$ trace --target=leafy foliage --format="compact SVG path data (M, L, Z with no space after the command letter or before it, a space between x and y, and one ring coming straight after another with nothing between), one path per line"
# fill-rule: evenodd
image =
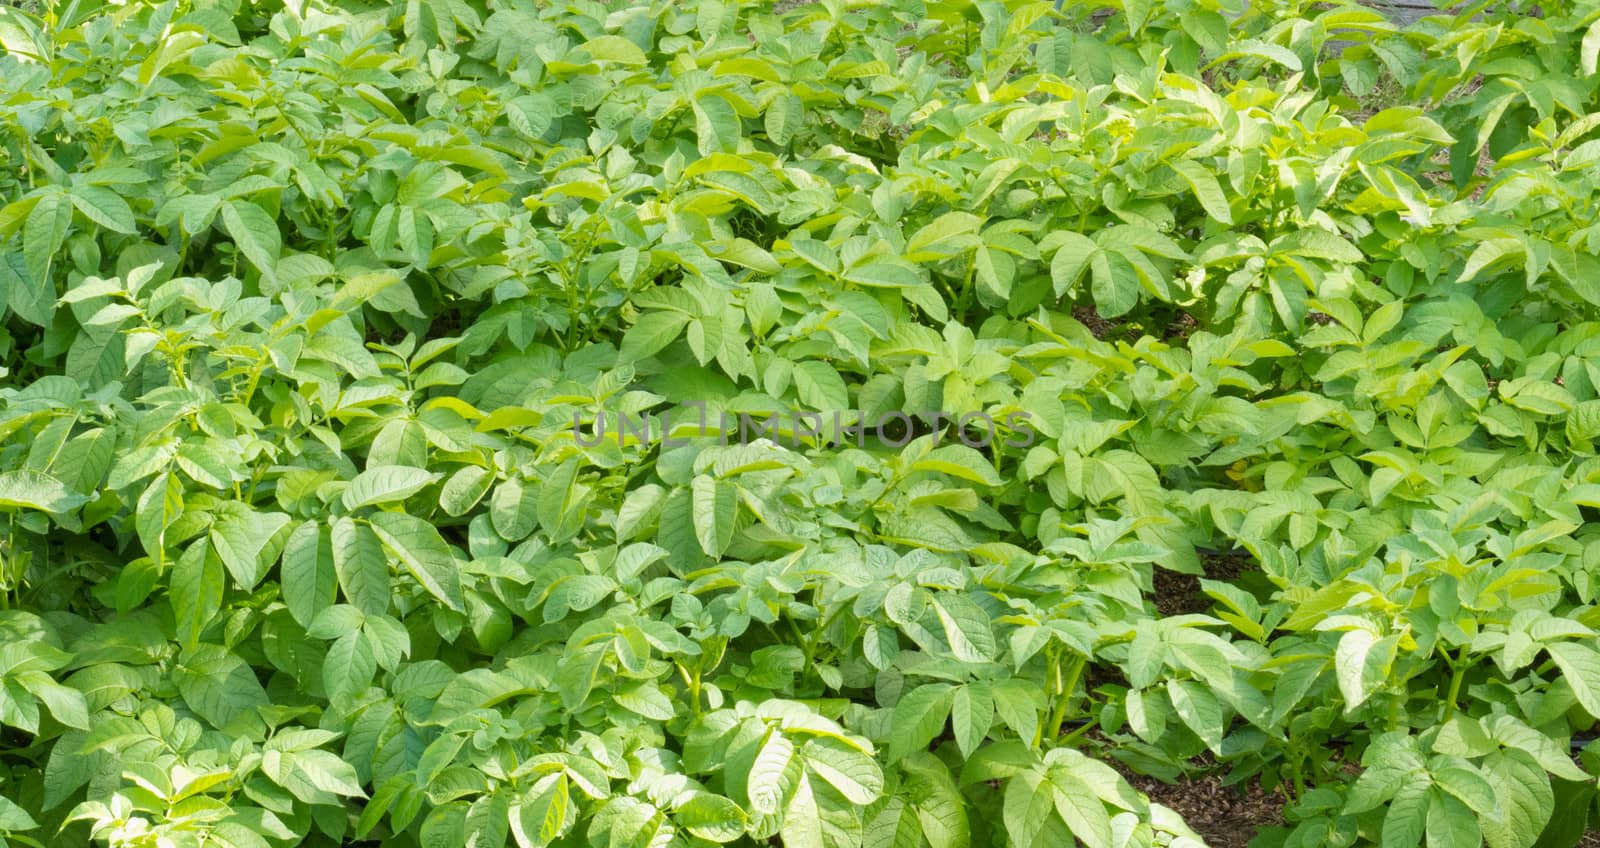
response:
M1316 2L823 2L802 5L419 0L402 4L68 0L31 11L0 5L0 512L0 835L24 845L788 845L1199 845L1200 837L1123 775L1174 778L1208 768L1281 790L1292 803L1263 845L1573 845L1595 808L1596 750L1570 756L1599 716L1600 345L1598 4L1481 4L1401 30L1362 6ZM907 432L868 440L849 427L894 413ZM1201 590L1175 610L1156 586L1176 573ZM1244 574L1216 580L1219 551L1248 558Z

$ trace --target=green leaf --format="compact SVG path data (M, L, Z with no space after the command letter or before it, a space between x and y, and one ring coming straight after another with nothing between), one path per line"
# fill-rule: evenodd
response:
M237 720L253 716L256 710L271 704L250 666L241 658L218 645L203 644L186 654L172 676L182 699L193 711L215 727L221 729L229 727Z
M1337 683L1345 702L1345 711L1347 715L1360 706L1372 693L1368 683L1367 660L1379 642L1379 638L1369 631L1357 628L1345 632L1339 641L1335 656L1335 667Z
M338 587L338 577L330 534L317 521L309 520L300 524L289 536L282 557L282 592L285 604L292 617L303 626L309 626L316 615L334 603Z
M344 595L353 606L370 615L386 614L391 601L391 585L388 561L379 538L370 527L343 516L330 526L330 537L334 568Z
M714 558L720 557L732 540L735 531L738 505L736 484L719 480L709 475L697 475L691 485L693 523L695 535L703 552Z
M213 548L239 587L247 591L253 589L273 563L268 555L277 549L268 550L274 539L290 522L289 517L281 513L261 513L242 508L223 515L213 523L210 536Z
M1600 717L1600 652L1575 642L1556 642L1545 645L1546 649L1568 683L1581 706L1592 716Z
M521 848L529 846L547 846L563 834L574 817L574 811L570 796L569 781L566 773L554 773L537 780L514 805L511 822L513 834Z
M874 758L835 739L819 738L806 742L802 755L809 770L831 786L852 803L865 806L878 800L884 786L883 774Z
M1205 212L1221 224L1232 225L1231 210L1220 184L1214 175L1202 165L1192 160L1178 159L1168 163L1191 188Z
M786 795L785 775L795 754L795 746L779 729L768 730L767 736L750 768L746 784L746 793L750 801L750 809L758 815L770 815L778 812Z
M958 443L937 448L912 463L912 469L920 471L932 471L957 477L972 482L990 486L1000 486L1003 482L991 463L975 449Z
M631 66L646 65L647 59L642 51L632 42L619 36L607 35L594 38L579 45L578 49L599 61L616 63Z
M1520 750L1510 749L1488 755L1482 762L1482 769L1487 779L1495 788L1501 815L1479 818L1487 844L1493 848L1531 848L1545 829L1555 808L1555 797L1547 774L1530 755Z
M695 793L673 811L674 819L693 836L713 842L724 843L732 842L745 834L749 817L731 800L713 793L700 791Z
M133 234L137 232L134 214L125 200L115 192L102 186L82 184L72 186L68 191L73 206L88 219L96 224L118 233Z
M352 797L366 797L354 767L331 752L315 749L298 752L292 758L293 770L319 791L331 794ZM312 800L302 796L302 800Z
M542 489L530 487L521 478L513 477L499 484L491 497L489 512L489 517L495 532L508 541L520 541L530 535L539 525L539 506Z
M1112 831L1110 818L1103 803L1094 788L1069 766L1055 766L1049 772L1052 799L1054 808L1071 833L1085 844L1098 846L1111 844Z
M577 482L579 467L577 459L569 459L549 474L543 482L538 494L537 513L539 524L554 542L563 542L576 536L583 529L587 489Z
M1431 794L1426 780L1403 783L1384 814L1380 845L1384 848L1412 848L1423 844L1427 826Z
M985 663L993 660L996 646L988 614L972 600L966 597L948 593L935 596L932 605L940 621L953 655L960 661L970 663Z
M1077 841L1074 837L1090 838L1085 834L1074 834L1067 829L1064 822L1056 812L1057 802L1055 787L1049 783L1036 771L1028 771L1009 781L1005 789L1002 811L1002 821L1011 843L1019 848L1027 848L1057 844L1064 845Z
M38 827L37 822L22 808L8 798L0 796L0 831L7 832L30 830Z
M24 256L17 252L0 253L0 300L22 319L38 327L48 326L53 319L56 307L56 290L51 279L33 274L27 269Z
M1585 75L1594 76L1600 66L1600 19L1590 24L1581 41L1580 50L1580 69Z
M58 514L67 512L87 502L88 498L70 490L56 478L39 472L14 470L0 473L0 508L29 508Z
M764 114L764 127L768 136L774 144L784 147L789 145L798 129L802 126L805 114L803 101L794 93L784 92L775 96Z
M177 624L177 637L180 645L188 649L195 648L202 632L221 609L226 580L224 566L205 540L201 539L191 544L176 561L170 580L169 597Z
M352 479L345 489L342 498L345 508L352 511L366 506L403 501L437 480L440 475L409 466L385 465L369 468Z
M1223 714L1221 706L1211 691L1202 684L1192 681L1169 679L1166 684L1167 692L1179 717L1185 725L1204 741L1212 751L1220 753L1224 732Z
M1137 271L1122 254L1114 251L1101 250L1091 255L1089 262L1091 270L1091 292L1098 311L1105 318L1119 317L1132 309L1138 302L1140 286Z
M42 196L27 217L24 230L23 253L28 272L35 280L48 280L52 262L63 246L72 221L73 203L67 198L57 192Z
M334 705L350 704L367 689L377 671L377 663L369 641L356 632L349 632L339 638L329 647L322 666L323 684Z
M645 314L624 334L618 355L619 363L632 364L655 355L677 339L692 318L686 313L662 310Z
M282 238L276 221L261 207L249 201L230 200L221 207L221 216L223 227L243 255L265 276L272 277L282 248Z
M825 362L809 360L794 364L793 378L800 401L806 410L823 413L825 418L835 411L846 411L849 407L848 391L842 378L834 368Z
M1023 679L1009 678L996 683L993 698L996 712L1004 723L1020 738L1031 745L1039 733L1039 714L1044 708L1044 695L1039 687Z
M68 727L86 730L92 727L88 708L84 695L76 689L59 684L43 672L25 672L17 677L21 684L44 705L58 722Z
M995 705L988 686L982 683L973 683L958 688L954 693L951 712L952 725L957 745L963 757L970 758L986 738L995 717Z
M907 240L905 259L911 262L919 263L942 260L974 248L980 243L977 234L984 220L970 213L958 211L948 212L921 228Z
M456 560L435 527L406 513L380 512L370 517L370 525L384 544L393 551L414 579L432 596L453 610L465 611Z
M557 106L547 94L531 94L514 98L506 103L505 115L512 127L525 136L536 138L544 136L554 121Z
M890 762L901 759L915 751L925 750L934 738L943 731L954 699L954 688L948 684L931 683L919 686L906 693L894 707L888 756Z
M1047 242L1060 242L1051 261L1050 268L1054 294L1059 298L1071 290L1088 267L1092 258L1099 253L1099 246L1085 235L1069 231L1059 231L1048 236Z
M453 473L441 488L440 505L445 512L453 517L464 516L478 504L493 482L493 475L488 469L474 465L464 466Z

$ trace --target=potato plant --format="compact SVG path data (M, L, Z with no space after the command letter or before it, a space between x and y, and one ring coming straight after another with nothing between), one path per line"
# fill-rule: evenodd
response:
M1283 818L1255 846L1574 846L1594 813L1600 761L1600 458L1600 2L1480 2L1403 27L1345 0L833 0L777 4L720 0L291 0L57 0L0 9L0 844L142 846L782 846L804 848L1201 846L1203 836L1135 785L1214 775L1282 797Z

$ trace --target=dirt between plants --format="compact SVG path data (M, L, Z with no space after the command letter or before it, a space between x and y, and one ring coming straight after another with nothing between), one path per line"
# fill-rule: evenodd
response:
M1119 769L1134 788L1146 794L1152 802L1161 804L1180 814L1187 824L1213 848L1246 848L1262 828L1288 825L1282 817L1287 798L1279 792L1269 792L1254 784L1246 787L1224 785L1220 775L1196 776L1168 784L1154 778L1135 774ZM1574 848L1600 848L1600 831L1590 830Z
M1212 599L1201 591L1199 576L1175 572L1158 566L1153 572L1154 590L1151 599L1162 616L1209 612L1213 603ZM1200 558L1207 579L1219 581L1235 581L1242 573L1258 569L1248 553L1241 551L1227 551L1216 553L1201 553Z
M1167 784L1154 778L1128 774L1129 782L1153 801L1172 809L1213 848L1245 848L1260 828L1284 824L1282 812L1287 800L1281 793L1264 791L1258 784L1247 787L1225 786L1220 776L1201 776Z

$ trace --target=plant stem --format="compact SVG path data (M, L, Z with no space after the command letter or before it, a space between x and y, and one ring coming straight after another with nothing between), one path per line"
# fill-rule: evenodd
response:
M1049 725L1049 739L1060 740L1061 728L1073 699L1072 694L1076 688L1086 662L1086 657L1075 653L1063 681L1059 665L1056 670L1056 696L1057 700L1052 713Z
M1452 669L1452 676L1447 698L1445 704L1444 718L1449 719L1455 712L1466 669L1466 661L1467 645L1462 645L1454 662L1450 661L1447 654L1446 659Z

